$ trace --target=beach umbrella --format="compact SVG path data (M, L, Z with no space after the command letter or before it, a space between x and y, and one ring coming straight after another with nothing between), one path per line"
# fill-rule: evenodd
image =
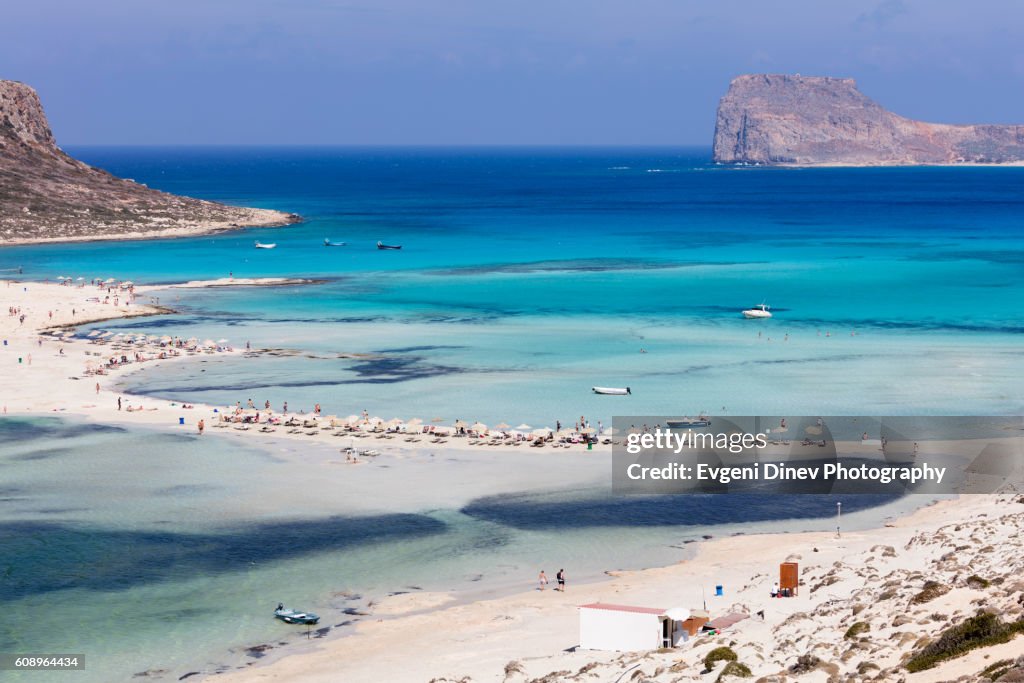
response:
M469 426L466 422L460 419L454 423L454 427L457 428L465 428Z
M165 335L161 337L160 336L159 341L163 343L168 343L172 341L172 339L169 335Z
M349 424L356 424L362 419L358 416L353 414L354 415L350 415L342 421Z
M116 281L114 278L106 278L108 279L104 280L104 283L112 283Z
M227 343L230 340L226 339L222 339L224 338L220 339L216 342L219 344Z
M431 419L431 422L436 423L443 422L445 418L439 417L435 417Z
M545 427L543 428L536 429L531 432L533 436L545 437L549 435L554 431L551 428Z
M557 433L557 437L561 438L573 436L576 432L571 429L563 429Z
M89 332L87 336L91 338L99 336L102 333L98 330L92 330L94 331Z
M216 341L215 343L212 339L208 339L204 341L202 345L205 347L215 347L216 345Z
M479 433L483 432L487 432L489 430L485 424L479 422L475 422L470 428L471 430Z
M394 418L386 423L385 424L389 427L396 427L403 424L405 422L399 418Z
M516 427L517 430L529 430L533 428L529 425L524 423Z
M596 432L595 428L589 427L588 427L581 430L581 433L586 434L588 435L593 434Z
M509 427L511 426L504 422L501 422L495 426L496 429L500 429L503 430L511 428Z
M405 423L408 426L418 426L422 424L423 420L419 418L414 418Z

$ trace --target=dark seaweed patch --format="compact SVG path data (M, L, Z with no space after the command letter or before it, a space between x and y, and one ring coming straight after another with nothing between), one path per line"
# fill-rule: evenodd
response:
M369 544L417 538L443 533L447 525L432 518L413 514L387 514L374 516L346 517L246 525L216 533L192 534L179 532L122 530L49 522L0 522L0 557L18 558L0 577L0 593L10 600L64 589L117 590L173 578L247 570L254 562L265 563L321 552L342 550Z

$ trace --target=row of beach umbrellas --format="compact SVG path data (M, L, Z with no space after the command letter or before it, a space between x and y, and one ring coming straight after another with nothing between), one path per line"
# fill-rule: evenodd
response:
M81 277L74 278L70 276L65 276L61 275L56 277L57 280L62 281L84 281L85 277ZM118 281L114 278L108 278L102 281L103 284L112 284ZM132 281L122 281L122 285L130 286L134 284ZM100 281L100 278L95 278L94 281Z

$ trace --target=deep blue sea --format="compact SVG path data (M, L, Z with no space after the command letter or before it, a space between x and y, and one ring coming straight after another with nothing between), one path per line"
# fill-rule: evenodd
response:
M296 351L286 355L153 366L124 380L126 391L229 405L250 398L346 416L364 409L380 416L550 425L631 415L715 413L777 415L1013 415L1024 409L1024 168L769 169L716 167L705 149L241 149L73 148L73 156L165 191L298 213L304 224L187 239L35 246L0 249L0 271L21 267L25 278L114 277L148 284L228 276L305 276L326 280L307 287L167 290L154 294L177 315L95 325L103 329L212 338ZM834 498L749 508L751 501L722 500L708 519L706 502L685 498L660 506L656 525L641 502L611 498L604 468L593 472L567 456L529 467L501 458L439 462L427 456L369 466L340 482L328 475L330 454L308 453L313 469L295 465L296 453L46 420L0 424L0 581L11 609L43 615L38 628L0 627L0 650L43 647L59 632L64 650L85 649L106 660L88 681L164 668L149 678L173 680L188 671L248 657L239 647L290 637L266 616L266 606L284 598L344 620L344 609L362 608L370 597L403 590L516 590L532 582L539 562L565 561L583 578L611 568L662 564L680 559L683 542L704 534L756 530L828 525ZM772 306L772 320L745 321L739 311L763 302ZM631 386L630 397L595 396L593 385ZM280 495L283 484L305 492L301 499ZM377 251L376 241L403 245L402 251ZM255 240L279 244L273 251L252 248ZM325 238L348 246L325 248Z

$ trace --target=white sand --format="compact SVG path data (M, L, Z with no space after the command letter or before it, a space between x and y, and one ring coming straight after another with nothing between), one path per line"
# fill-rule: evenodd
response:
M730 537L701 544L697 558L670 567L625 573L597 585L569 586L568 592L539 591L364 624L354 636L326 642L316 650L215 678L230 683L277 681L486 681L575 680L569 675L589 666L591 675L577 680L613 681L636 664L649 681L716 680L718 670L702 675L702 657L714 647L730 644L757 677L782 673L806 653L818 657L823 663L797 680L826 681L831 673L852 674L866 661L886 672L880 680L895 680L908 674L898 664L920 639L938 634L951 620L974 614L981 604L997 610L1008 620L1023 616L1018 599L1024 586L1021 535L1024 505L1011 496L969 496L929 507L884 528L852 534L817 533ZM699 609L699 586L724 585L725 598L708 597L712 616L740 610L753 615L719 636L700 637L674 651L629 654L571 650L578 642L578 605L596 601L657 607L686 606ZM1013 641L909 677L914 681L946 680L964 674L974 675L997 658L1024 656L1024 636ZM801 564L803 586L799 598L769 599L771 583L778 580L778 564L791 558ZM949 593L919 606L909 602L929 578L953 587ZM400 595L403 613L436 605L436 595ZM964 580L973 573L988 578L1007 577L1003 584L985 589L970 588ZM857 638L844 639L845 630L856 621L869 622L871 630ZM388 604L377 616L395 614ZM957 547L971 547L942 560ZM763 621L752 613L764 609Z

